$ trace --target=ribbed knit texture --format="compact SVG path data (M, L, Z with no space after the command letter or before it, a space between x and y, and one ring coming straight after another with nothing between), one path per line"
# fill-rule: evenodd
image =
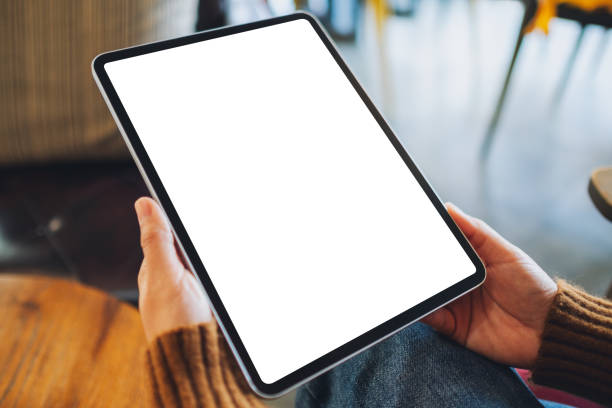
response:
M217 326L215 322L201 325L181 328L166 333L158 337L150 344L145 357L147 407L260 407L264 406L248 387L222 335L218 333Z
M559 288L545 325L538 359L534 368L532 378L535 383L567 391L612 406L612 302L591 296L561 280L557 283Z

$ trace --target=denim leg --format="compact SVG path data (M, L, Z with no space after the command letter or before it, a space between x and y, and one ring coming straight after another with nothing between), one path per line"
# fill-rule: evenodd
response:
M296 401L296 407L456 407L543 407L540 403L511 368L493 362L439 335L424 324L416 323L310 382L299 389Z

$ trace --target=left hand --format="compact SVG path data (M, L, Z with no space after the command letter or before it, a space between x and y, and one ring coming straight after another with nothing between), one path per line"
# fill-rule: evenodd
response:
M141 234L141 245L145 256L138 275L139 299L139 309L146 337L149 342L162 333L180 327L208 322L213 319L208 303L207 297L193 275L184 265L177 251L169 224L159 205L152 198L144 197L136 201L135 206L139 222Z

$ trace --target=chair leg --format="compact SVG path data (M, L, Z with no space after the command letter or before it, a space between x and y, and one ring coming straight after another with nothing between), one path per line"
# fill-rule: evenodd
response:
M480 154L481 160L485 160L488 156L492 142L505 101L506 96L513 70L524 36L524 30L527 25L535 13L535 4L530 2L526 4L523 18L518 35L514 51L502 89L494 112L486 132L481 148Z
M586 25L581 25L581 30L577 38L573 49L560 81L558 86L554 94L552 102L552 112L556 111L557 108L564 93L575 62L577 56L586 30Z
M607 48L608 43L610 39L610 29L606 29L602 36L595 55L591 64L592 68L591 75L593 77L598 73L601 62L604 54Z

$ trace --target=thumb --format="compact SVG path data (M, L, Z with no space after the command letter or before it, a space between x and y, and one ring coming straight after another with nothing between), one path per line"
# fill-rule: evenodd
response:
M517 249L483 221L465 213L452 203L447 203L446 206L448 211L451 216L485 264L485 266L515 260Z
M437 310L422 318L420 321L430 326L435 330L447 336L452 336L455 330L455 326L456 324L454 316L449 310L444 307Z
M148 197L142 197L136 201L135 207L140 227L140 240L145 260L149 266L153 266L158 270L169 272L177 270L182 270L183 266L176 252L173 236L168 222L160 207L155 201Z

